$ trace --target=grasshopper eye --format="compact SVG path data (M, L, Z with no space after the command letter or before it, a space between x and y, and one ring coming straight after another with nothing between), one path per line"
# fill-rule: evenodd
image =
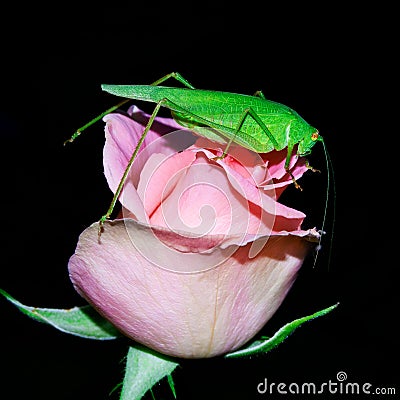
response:
M318 140L319 136L318 130L317 132L312 133L311 138L311 140L316 141Z

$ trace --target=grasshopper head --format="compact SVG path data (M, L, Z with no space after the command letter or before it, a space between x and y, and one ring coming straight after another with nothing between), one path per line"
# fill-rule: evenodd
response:
M323 139L321 135L320 137L318 130L314 128L310 127L311 128L304 137L299 143L298 148L298 153L300 156L304 156L311 153L311 150L317 141L323 141Z

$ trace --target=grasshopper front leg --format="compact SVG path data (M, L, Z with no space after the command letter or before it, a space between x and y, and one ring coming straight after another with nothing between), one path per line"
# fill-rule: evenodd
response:
M104 231L104 222L110 218L113 211L116 203L121 193L127 178L132 165L143 143L145 138L153 123L162 105L167 99L162 99L157 103L155 108L140 138L130 159L125 170L123 175L115 192L110 205L106 213L101 217L99 221L98 236L98 241L100 242L101 233Z
M284 167L286 172L289 174L296 189L303 190L302 188L297 182L294 176L290 170L290 162L292 154L293 154L294 144L288 143L287 150L287 154Z

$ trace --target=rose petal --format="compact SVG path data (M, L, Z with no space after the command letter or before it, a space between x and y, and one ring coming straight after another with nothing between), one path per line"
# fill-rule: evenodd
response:
M248 201L261 208L260 209L250 208L252 214L256 214L257 218L262 222L258 226L259 234L269 234L271 231L276 233L282 230L296 230L300 229L301 224L305 217L305 214L295 209L286 206L277 202L274 196L274 190L264 191L255 186L251 180L243 178L243 176L232 169L226 164L221 159L216 162L225 169L227 177L234 188ZM202 148L197 151L202 151L209 158L214 158L213 154ZM253 231L245 231L249 233L256 233Z
M197 157L195 153L190 152L197 158L176 183L174 190L168 197L164 198L161 205L154 213L151 218L151 223L162 226L168 226L170 230L187 231L199 235L212 234L231 235L257 231L261 220L252 214L247 199L237 193L227 178L225 170L215 163L208 160L202 152L197 152ZM181 158L185 152L180 154Z
M115 193L131 157L142 135L149 116L141 111L136 107L131 107L129 111L133 118L121 114L113 113L106 115L103 119L106 123L105 129L106 141L103 152L104 172L109 186L113 193ZM146 221L146 216L143 210L143 205L135 190L138 184L141 170L152 153L161 153L165 155L170 155L175 153L191 145L194 141L194 136L186 132L180 132L174 135L168 135L178 126L172 119L162 118L156 118L146 136L143 142L142 147L135 159L124 188L123 195L120 199L121 203L135 215L139 220Z
M275 189L276 198L278 199L287 186L293 183L291 175L287 173L284 167L286 162L287 152L287 148L279 151L273 151L262 156L266 161L269 173L272 180L267 178L265 181L260 183L259 187L265 190ZM295 147L290 160L289 167L293 176L296 180L300 179L305 172L309 169L306 165L306 157L299 157L296 153L297 146Z
M131 339L162 353L176 357L195 358L212 357L235 350L253 337L265 324L277 310L291 286L309 248L308 242L303 238L290 235L270 238L263 250L253 259L248 258L249 246L241 247L228 259L217 267L197 273L188 274L169 271L153 264L137 250L128 233L131 229L133 237L147 236L149 232L140 224L132 220L106 222L101 245L97 239L98 224L94 224L81 234L77 248L69 263L70 278L78 292L106 318ZM153 253L157 253L159 249L153 247ZM164 258L165 264L170 260Z
M169 157L162 154L152 154L148 159L141 172L140 180L138 186L138 193L145 207L146 212L148 216L152 216L157 207L159 207L164 198L168 196L175 186L176 180L179 179L180 174L185 173L187 167L191 165L195 158L195 154L190 151L185 151Z
M267 170L265 161L261 158L259 154L249 150L243 147L232 144L229 148L227 155L223 160L225 164L238 172L245 178L250 180L255 183L256 186L268 179L267 174L268 170ZM219 156L227 149L223 148L222 149L220 144L211 142L211 141L205 138L199 138L193 146L194 149L204 149L211 150L215 156Z
M153 131L157 132L158 136L166 134L174 130L179 130L183 127L177 123L173 118L169 118L161 117L157 116L153 124L152 129ZM150 115L141 110L137 106L133 105L126 111L133 119L139 123L144 127L148 122L150 118Z

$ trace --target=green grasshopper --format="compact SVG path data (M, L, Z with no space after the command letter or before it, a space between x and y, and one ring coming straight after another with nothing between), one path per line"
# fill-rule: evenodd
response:
M146 135L150 129L161 107L165 107L171 110L172 116L177 123L199 135L226 146L221 158L225 157L231 144L234 143L258 153L267 153L273 150L281 150L287 147L287 155L284 167L286 171L291 177L296 187L301 189L290 170L289 164L296 145L298 156L308 155L317 141L324 143L317 129L308 124L296 111L282 104L273 101L267 100L261 91L256 92L253 96L226 92L195 89L189 82L178 73L174 72L165 76L149 85L101 85L104 91L126 99L100 115L78 130L68 141L72 141L85 129L108 113L113 111L131 99L156 103L156 106L130 159L107 213L100 218L99 225L99 237L104 222L109 219L125 183L130 169L138 153ZM171 77L184 85L184 88L157 86ZM307 164L310 169L315 170Z

